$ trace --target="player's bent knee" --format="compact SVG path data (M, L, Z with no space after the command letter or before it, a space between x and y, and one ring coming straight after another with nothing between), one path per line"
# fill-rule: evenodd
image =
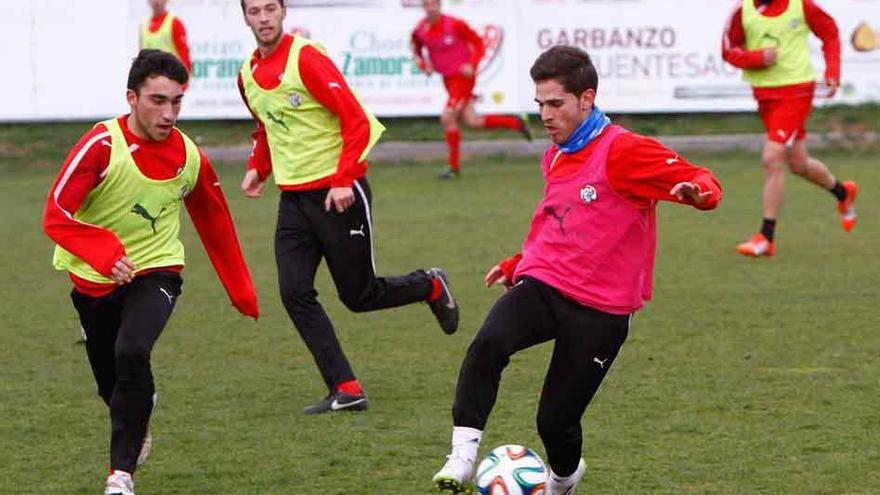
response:
M465 125L469 127L474 129L483 127L484 121L478 117L465 117L464 121Z
M293 308L306 307L315 304L317 300L317 291L313 289L309 290L297 289L290 287L285 287L283 284L280 288L282 302L286 308L290 309Z
M781 172L785 166L786 160L785 152L774 151L766 151L762 155L762 164L765 171L770 172Z
M340 297L341 302L351 311L357 313L366 312L372 310L370 305L371 299L368 294L342 294L341 292Z
M808 159L796 158L798 159L791 159L789 162L789 170L794 174L800 176L805 176L808 171Z
M152 375L150 367L150 350L141 346L132 346L128 348L120 349L116 354L116 359L117 387L130 388L139 388L152 383Z
M478 333L468 349L467 358L482 361L502 363L502 367L505 366L510 357L516 350L509 348L509 340L499 335Z

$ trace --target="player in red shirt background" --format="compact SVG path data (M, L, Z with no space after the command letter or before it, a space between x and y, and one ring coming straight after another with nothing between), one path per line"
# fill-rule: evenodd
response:
M144 40L144 31L142 30L140 42L140 48L155 48L172 53L180 59L190 74L192 73L192 66L187 38L187 33L183 23L178 17L172 16L170 33L171 39L155 40L156 46L153 46L153 41ZM160 31L168 16L170 15L167 9L168 0L147 0L153 13L151 18L145 21L146 32L148 36L165 36ZM173 46L173 51L165 48Z
M444 180L460 174L460 139L459 120L470 128L481 129L503 128L520 132L530 141L531 136L526 123L522 118L506 115L478 115L473 106L473 92L476 82L477 70L485 52L483 41L479 35L461 19L446 15L441 12L441 0L423 0L422 4L426 15L417 25L412 34L412 46L416 64L429 76L436 72L442 75L449 97L440 118L449 148L449 168L440 175ZM423 56L425 49L428 55L427 59Z
M848 233L856 224L856 214L852 206L857 194L857 185L850 181L840 183L824 164L807 152L805 123L811 111L816 85L812 79L792 84L774 84L771 77L769 83L753 84L753 94L758 103L758 112L766 128L767 136L762 155L765 178L763 194L763 221L761 230L748 241L737 246L737 251L742 255L754 257L774 256L776 247L774 236L776 221L784 199L785 164L795 174L831 192L836 197L842 226ZM817 5L814 0L744 0L739 2L727 23L723 39L722 53L724 60L736 67L753 74L773 70L778 63L793 52L807 50L807 32L793 44L759 49L747 49L747 30L744 25L744 1L752 2L757 11L758 22L768 24L783 15L791 17L790 28L795 29L805 23L811 32L821 39L825 63L824 84L828 88L827 97L832 97L840 85L840 44L838 28L833 18ZM799 14L802 7L803 19Z

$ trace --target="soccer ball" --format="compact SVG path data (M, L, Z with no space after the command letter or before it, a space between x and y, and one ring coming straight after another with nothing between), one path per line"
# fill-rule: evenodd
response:
M475 481L478 492L484 495L544 495L547 475L547 469L543 461L534 451L519 445L504 445L496 448L483 459L478 468Z

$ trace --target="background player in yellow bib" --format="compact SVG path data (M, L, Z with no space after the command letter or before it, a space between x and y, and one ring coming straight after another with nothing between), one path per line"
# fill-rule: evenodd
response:
M85 345L99 394L109 408L111 421L110 468L105 495L132 495L134 470L145 460L152 442L148 426L154 403L155 390L151 366L151 353L181 293L181 272L185 263L184 247L179 238L181 206L185 207L232 304L244 315L258 318L257 298L218 179L207 158L188 137L174 127L188 77L187 71L176 57L157 50L141 50L129 72L127 97L131 114L98 123L72 149L50 191L43 220L44 231L57 245L53 262L57 269L67 271L74 286L71 296L86 337Z
M322 259L326 261L342 302L352 311L365 312L426 301L446 333L454 333L458 326L458 306L450 291L445 274L441 269L417 270L402 276L378 277L375 270L370 187L366 178L367 156L385 128L364 108L321 45L305 38L284 33L282 25L287 12L282 0L241 0L245 22L252 30L258 47L242 67L238 81L242 97L256 120L255 143L241 187L248 197L259 197L265 180L272 173L281 193L275 239L275 252L281 298L288 313L313 356L329 391L325 399L304 410L308 414L367 409L367 398L340 345L330 319L318 301L314 284L316 271Z
M173 54L183 63L187 70L191 75L192 67L186 30L182 21L167 10L168 0L148 0L152 13L152 17L146 20L141 24L140 37L140 49L158 49Z
M838 29L834 20L812 0L741 0L726 25L722 50L723 57L730 64L743 70L743 78L752 85L760 116L766 128L767 136L762 155L765 178L763 193L763 221L760 232L736 247L740 254L753 257L769 257L775 254L775 225L784 198L785 164L795 174L831 192L838 201L837 207L842 227L848 233L856 224L856 215L853 205L858 190L855 182L839 182L824 163L809 155L806 145L805 123L812 109L813 98L816 91L815 74L810 58L808 38L811 31L821 39L825 65L824 81L829 98L835 94L840 83L840 42Z

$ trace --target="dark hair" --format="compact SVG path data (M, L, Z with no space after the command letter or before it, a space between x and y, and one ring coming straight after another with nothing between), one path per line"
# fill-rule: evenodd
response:
M241 0L241 6L243 13L245 10L245 0ZM281 7L284 7L285 5L285 0L278 0L279 3Z
M181 61L175 55L155 49L142 49L133 61L129 74L127 88L133 91L138 92L148 78L159 76L164 76L183 85L187 83L189 79L188 71Z
M575 47L565 46L554 46L540 55L530 69L530 75L534 82L539 82L554 79L560 82L566 91L579 96L585 91L589 89L596 91L598 87L598 73L590 57L586 51Z

